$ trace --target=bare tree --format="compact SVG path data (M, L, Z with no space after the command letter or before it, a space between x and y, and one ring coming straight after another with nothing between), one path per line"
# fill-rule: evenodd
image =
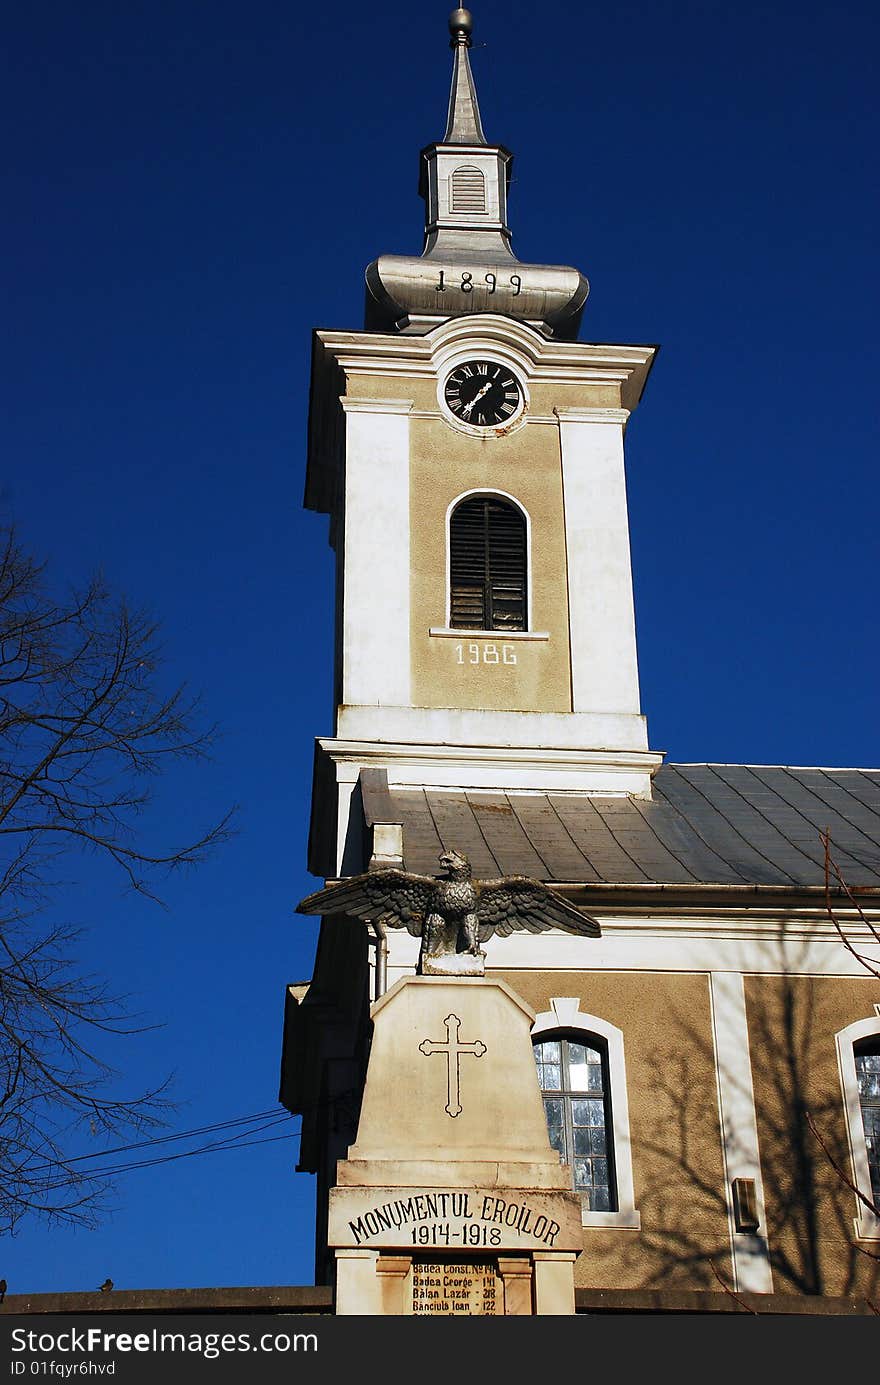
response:
M100 580L60 599L52 594L44 568L20 548L12 530L0 530L0 1231L9 1231L29 1212L55 1220L91 1223L98 1217L104 1181L77 1172L76 1130L84 1124L92 1134L118 1136L158 1125L167 1104L164 1087L122 1099L112 1092L115 1073L98 1050L105 1046L99 1031L121 1034L136 1028L125 1007L100 981L80 974L74 959L79 929L56 917L63 869L77 853L92 853L120 873L124 886L155 899L160 875L196 862L228 833L228 815L190 844L148 850L134 829L150 798L150 782L171 759L204 757L212 739L213 729L199 730L199 708L183 689L161 693L161 663L155 623L112 599Z
M868 915L845 880L839 867L832 855L830 828L819 834L824 850L824 883L826 911L845 947L864 969L869 974L880 980L880 966L867 955L859 951L839 917L834 904L833 893L845 897L870 941L880 945L880 928Z

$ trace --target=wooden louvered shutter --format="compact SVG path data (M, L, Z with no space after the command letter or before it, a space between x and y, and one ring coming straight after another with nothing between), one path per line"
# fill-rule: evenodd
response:
M493 497L477 496L462 502L453 513L450 524L450 577L451 583L450 626L457 629L484 629L520 631L526 629L526 533L524 516L515 506Z

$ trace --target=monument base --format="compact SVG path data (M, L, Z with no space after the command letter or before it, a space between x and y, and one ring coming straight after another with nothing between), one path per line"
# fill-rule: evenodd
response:
M577 1252L536 1252L522 1256L456 1257L371 1251L339 1248L337 1252L336 1315L428 1315L448 1318L490 1315L571 1315L575 1313L573 1268Z

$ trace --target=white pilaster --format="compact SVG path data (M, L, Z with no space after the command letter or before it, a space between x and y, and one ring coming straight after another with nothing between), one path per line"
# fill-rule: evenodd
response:
M773 1286L766 1231L766 1216L762 1183L743 978L741 974L713 971L710 980L725 1188L728 1209L734 1288L740 1291L773 1293ZM735 1178L754 1179L759 1229L756 1233L736 1231L731 1184Z
M625 409L556 409L560 432L568 574L573 712L639 713L639 696L631 568L624 470L623 432L628 413Z
M410 641L410 555L409 400L342 399L346 414L345 498L344 525L343 704L411 705Z

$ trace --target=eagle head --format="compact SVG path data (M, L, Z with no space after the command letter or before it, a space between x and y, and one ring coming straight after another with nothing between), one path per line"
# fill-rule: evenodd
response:
M451 849L440 854L439 861L451 879L469 879L471 875L471 868L469 858Z

